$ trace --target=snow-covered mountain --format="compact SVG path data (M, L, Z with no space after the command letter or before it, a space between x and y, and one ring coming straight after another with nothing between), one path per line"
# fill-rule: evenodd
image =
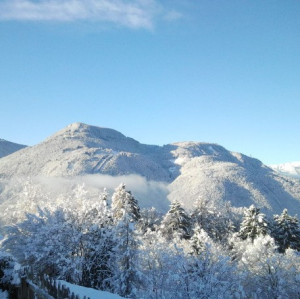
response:
M68 177L92 174L104 174L113 176L135 174L143 177L150 181L162 182L168 185L169 194L167 199L172 200L177 199L183 202L186 208L191 208L195 200L200 197L219 204L222 200L228 200L236 207L248 206L254 204L271 213L280 213L283 208L288 208L290 213L300 213L300 180L283 177L257 160L238 153L231 152L219 145L215 144L195 142L181 142L163 146L145 145L114 130L92 126L80 123L74 123L63 129L39 144L34 146L25 148L11 155L0 159L0 179L5 180L20 177L36 176L57 177Z
M104 174L115 175L138 174L151 180L162 181L171 181L174 177L174 172L169 170L175 164L171 161L172 157L169 149L162 147L141 144L133 139L129 138L114 130L105 128L100 128L79 123L74 123L53 135L40 144L26 148L10 156L3 158L0 164L0 177L9 178L15 176L35 176L39 175L60 177L99 173Z
M1 158L8 155L13 153L27 146L19 144L18 144L4 140L5 139L0 139L0 158Z
M290 162L281 164L271 165L269 166L273 169L281 174L288 176L299 178L300 178L300 161L296 162Z

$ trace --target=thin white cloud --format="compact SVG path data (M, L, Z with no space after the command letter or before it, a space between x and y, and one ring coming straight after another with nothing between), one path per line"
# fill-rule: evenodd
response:
M68 22L82 20L88 20L105 22L109 22L115 24L132 28L145 28L149 29L153 27L156 18L160 15L165 13L162 6L155 0L69 0L5 0L0 2L0 20L33 21L53 21Z

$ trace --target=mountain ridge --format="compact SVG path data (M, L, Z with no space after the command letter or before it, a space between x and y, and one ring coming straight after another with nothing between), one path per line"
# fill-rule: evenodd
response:
M23 148L24 148L28 146L20 144L5 140L0 138L0 158L4 157L13 153Z
M34 146L26 148L0 159L0 178L4 180L16 177L41 176L50 177L67 177L100 174L114 176L139 175L150 181L162 182L168 184L169 191L168 200L180 200L186 208L192 208L194 202L199 198L205 198L212 202L229 201L236 207L248 206L254 204L270 212L280 213L283 208L288 208L291 212L300 213L300 181L290 178L282 177L260 161L242 154L229 151L220 145L211 143L195 142L178 142L161 146L143 144L112 129L91 126L81 123L73 123L47 138L46 140Z

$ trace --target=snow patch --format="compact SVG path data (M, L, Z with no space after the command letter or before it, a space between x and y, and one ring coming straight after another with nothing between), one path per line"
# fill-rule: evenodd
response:
M79 299L84 299L84 297L92 299L119 299L123 298L118 295L103 291L96 290L91 288L84 287L72 284L62 280L57 280L57 283L61 282L61 285L65 285L66 287L70 289L71 293L73 292L74 294L79 296L81 298Z

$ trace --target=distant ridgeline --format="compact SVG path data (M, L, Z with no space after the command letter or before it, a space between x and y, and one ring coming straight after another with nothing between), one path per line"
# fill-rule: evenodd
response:
M18 144L4 140L5 139L0 139L0 158L1 158L8 155L13 153L21 149L27 147L24 145Z
M107 187L111 191L121 182L127 183L140 201L142 207L149 207L153 206L165 212L170 201L180 200L185 208L190 209L198 198L202 198L217 206L222 202L229 202L233 207L238 208L248 207L253 204L268 214L280 213L285 207L293 214L300 214L300 180L282 176L257 160L239 153L231 152L219 145L199 142L182 142L160 146L142 144L137 141L111 129L92 126L81 123L73 123L35 146L25 148L0 159L0 186L2 207L9 211L9 204L21 200L26 200L22 187L24 180L40 181L49 186L57 179L61 178L70 180L77 178L86 183L87 187ZM63 184L56 181L57 185L47 189L55 190ZM95 179L87 179L91 174ZM98 179L95 174L101 175ZM9 179L11 184L6 184Z

